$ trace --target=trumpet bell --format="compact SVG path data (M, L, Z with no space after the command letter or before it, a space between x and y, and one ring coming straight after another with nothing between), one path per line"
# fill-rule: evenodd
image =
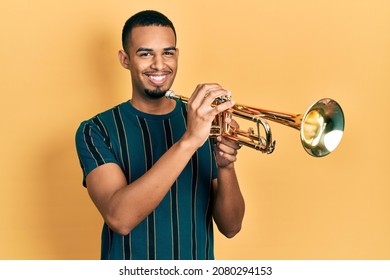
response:
M315 157L322 157L327 155L337 148L343 135L344 127L344 115L341 106L334 100L327 97L316 102L307 110L302 119L300 131L301 142L306 152Z

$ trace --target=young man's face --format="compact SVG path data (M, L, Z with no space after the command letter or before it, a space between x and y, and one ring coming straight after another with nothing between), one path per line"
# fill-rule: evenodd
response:
M141 27L135 27L132 31L128 46L129 66L131 73L133 88L133 94L145 94L150 98L158 98L164 96L166 91L170 89L176 75L178 60L178 51L175 43L176 39L173 31L170 27L156 26L145 26Z

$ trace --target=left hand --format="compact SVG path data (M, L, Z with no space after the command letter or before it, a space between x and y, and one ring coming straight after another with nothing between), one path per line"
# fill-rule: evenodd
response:
M215 148L216 162L218 167L221 168L225 168L233 165L233 164L237 159L237 152L241 147L242 146L238 143L232 140L226 138L222 136L218 136L217 138L217 142ZM226 119L225 121L230 124L231 127L237 128L239 127L238 123L235 120L231 119Z

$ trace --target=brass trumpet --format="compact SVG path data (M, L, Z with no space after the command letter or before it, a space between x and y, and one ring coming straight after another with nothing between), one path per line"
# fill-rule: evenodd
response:
M302 146L309 155L316 157L322 157L327 155L333 151L337 147L341 140L344 129L344 115L341 107L335 100L328 98L324 98L319 100L309 107L305 114L290 114L237 104L216 116L211 126L210 137L216 137L221 135L239 143L240 145L244 145L267 154L273 153L275 147L275 143L272 139L271 129L266 120L272 121L300 130L300 135ZM224 118L235 116L255 122L257 126L257 131L250 127L247 131L232 127L223 120ZM165 96L172 99L180 100L186 104L189 98L175 94L172 90L168 90ZM227 97L221 97L214 100L212 106L216 106L230 99ZM263 127L265 134L261 136L261 127Z

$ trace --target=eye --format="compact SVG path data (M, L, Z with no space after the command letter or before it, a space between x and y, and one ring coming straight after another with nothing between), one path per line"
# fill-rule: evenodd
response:
M143 57L147 57L153 55L149 52L141 52L140 51L139 56Z

